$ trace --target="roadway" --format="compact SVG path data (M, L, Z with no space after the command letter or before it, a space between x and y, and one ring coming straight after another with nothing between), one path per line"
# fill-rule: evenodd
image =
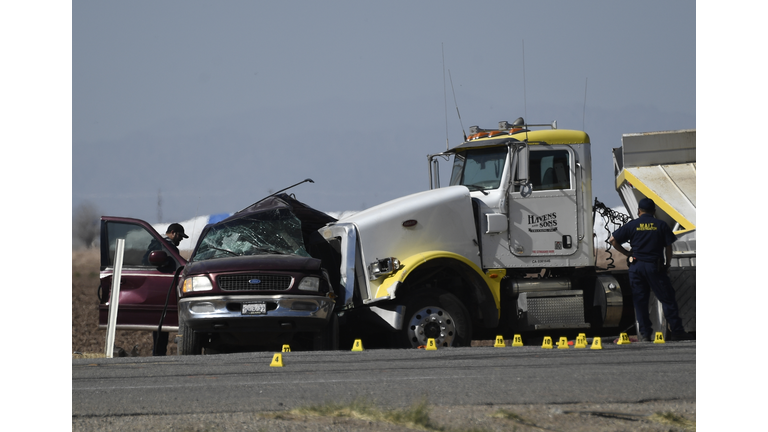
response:
M265 352L196 356L142 357L106 359L75 359L72 363L72 416L77 417L156 414L219 413L273 411L329 402L349 402L360 397L387 407L405 407L426 398L430 405L460 405L582 403L696 400L696 341L662 343L636 343L625 345L604 344L602 350L580 349L543 349L539 346L454 348L428 351L422 349L306 352L281 353L284 367L271 367L274 352Z

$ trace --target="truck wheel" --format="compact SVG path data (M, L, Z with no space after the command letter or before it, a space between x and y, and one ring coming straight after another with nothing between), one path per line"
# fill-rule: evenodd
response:
M179 342L178 351L180 355L198 355L202 354L202 337L194 332L191 328L187 326L186 322L179 315L179 331L182 336Z
M339 331L338 318L335 312L332 312L329 321L321 333L314 337L313 344L313 350L338 350L339 342Z
M471 342L471 325L470 316L467 310L457 297L447 292L440 290L428 290L417 293L406 301L404 327L402 332L405 346L410 347L426 346L430 338L434 339L437 347L446 347L469 346Z

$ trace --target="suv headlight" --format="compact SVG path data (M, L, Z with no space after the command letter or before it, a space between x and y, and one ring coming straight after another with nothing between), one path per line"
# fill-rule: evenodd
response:
M320 281L319 277L304 277L298 287L299 290L314 291L316 292L319 291Z
M193 276L195 277L186 278L183 283L182 292L187 293L191 292L208 291L212 290L212 284L210 280L207 276Z

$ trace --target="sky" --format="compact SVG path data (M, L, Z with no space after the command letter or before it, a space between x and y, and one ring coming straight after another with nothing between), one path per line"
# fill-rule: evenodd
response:
M558 128L585 130L592 139L593 195L610 207L622 204L614 187L611 148L620 146L622 133L696 128L696 11L694 2L459 2L455 1L389 2L112 2L76 1L72 9L72 208L89 201L104 215L136 217L153 223L185 220L202 215L237 211L269 194L308 178L314 179L291 190L298 199L322 211L358 211L389 200L429 188L427 156L462 143L463 132L473 125L494 129L500 121L522 117L534 124L557 122ZM443 161L441 178L447 181L449 165Z

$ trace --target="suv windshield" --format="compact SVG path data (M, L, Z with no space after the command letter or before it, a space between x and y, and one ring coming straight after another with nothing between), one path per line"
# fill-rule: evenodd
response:
M276 209L264 212L256 213L234 220L213 226L205 235L191 261L199 261L233 256L275 254L291 254L309 257L304 245L301 229L301 223L289 209Z
M499 188L507 154L507 146L497 146L488 148L469 150L455 155L451 177L450 185L462 185L466 186L471 190L478 190L495 189Z

